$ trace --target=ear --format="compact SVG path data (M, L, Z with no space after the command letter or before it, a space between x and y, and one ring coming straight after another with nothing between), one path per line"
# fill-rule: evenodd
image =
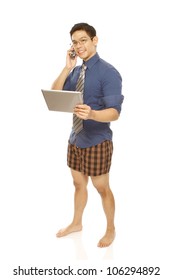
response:
M98 37L96 35L93 39L93 42L96 47L98 42Z

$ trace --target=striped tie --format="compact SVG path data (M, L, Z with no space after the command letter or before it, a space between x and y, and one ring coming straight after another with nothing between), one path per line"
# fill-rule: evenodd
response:
M77 83L76 87L76 91L78 91L82 93L83 95L84 89L85 73L85 71L87 67L83 62L82 67ZM83 128L83 120L79 118L74 114L73 115L73 128L75 132L75 134L78 134Z

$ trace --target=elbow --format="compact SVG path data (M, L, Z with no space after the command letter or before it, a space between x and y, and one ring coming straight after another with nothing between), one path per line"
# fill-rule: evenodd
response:
M59 90L59 89L56 84L55 82L54 82L51 87L51 90Z
M55 90L56 88L55 89L55 85L54 82L51 86L51 90Z
M119 115L120 115L118 111L115 109L113 109L112 117L112 121L115 121L119 119Z

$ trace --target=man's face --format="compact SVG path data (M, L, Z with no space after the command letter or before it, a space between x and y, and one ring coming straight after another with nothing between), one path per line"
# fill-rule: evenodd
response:
M72 36L72 43L75 51L78 56L85 61L86 61L92 57L96 52L96 47L98 40L98 39L96 36L92 38L90 38L88 34L84 31L82 30L78 30L80 31L75 31Z

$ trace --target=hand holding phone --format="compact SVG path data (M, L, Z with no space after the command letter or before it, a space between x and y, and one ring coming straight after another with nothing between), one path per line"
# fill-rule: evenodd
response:
M73 49L70 53L70 57L71 59L75 59L76 55L75 51Z

